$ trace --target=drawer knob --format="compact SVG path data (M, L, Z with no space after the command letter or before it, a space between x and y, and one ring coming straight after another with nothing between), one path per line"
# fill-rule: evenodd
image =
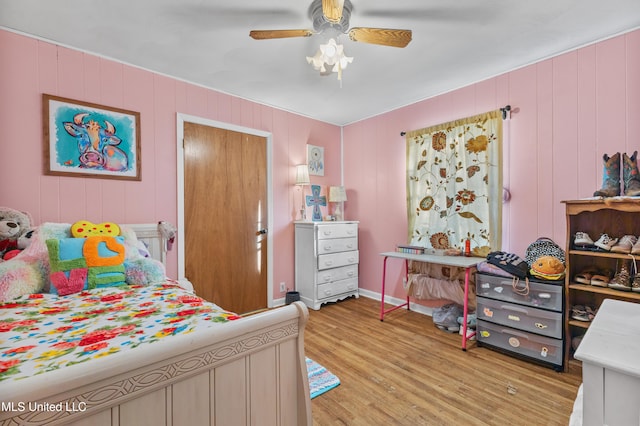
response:
M325 289L324 292L325 295L328 296L332 295L332 291L328 289Z
M352 277L354 274L354 272L352 271L348 271L347 275L350 277Z
M326 266L330 266L334 263L333 262L329 260L324 262Z
M331 251L332 249L333 248L329 245L330 246L325 246L324 249L326 251Z
M355 262L355 258L354 257L350 257L349 259L348 257L348 261L351 263Z

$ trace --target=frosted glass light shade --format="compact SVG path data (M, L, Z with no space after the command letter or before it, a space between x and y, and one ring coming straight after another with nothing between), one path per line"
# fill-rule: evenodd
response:
M298 185L309 185L310 183L309 173L308 166L307 164L303 164L301 165L297 165L296 168L296 179L295 184Z

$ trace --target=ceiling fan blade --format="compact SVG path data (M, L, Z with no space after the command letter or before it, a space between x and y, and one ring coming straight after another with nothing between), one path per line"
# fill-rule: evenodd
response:
M288 38L295 37L308 37L314 34L312 31L308 30L251 30L249 36L256 40L271 39Z
M334 23L338 23L342 18L344 6L344 0L322 0L322 7L323 13L328 22Z
M356 27L349 30L348 32L350 39L354 41L402 48L408 45L412 38L412 31L410 30L389 29L379 28Z

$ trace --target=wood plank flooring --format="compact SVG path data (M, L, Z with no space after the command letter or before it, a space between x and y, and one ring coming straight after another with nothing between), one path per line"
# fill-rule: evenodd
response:
M314 425L547 425L567 425L581 377L580 365L572 364L569 373L562 373L496 352L470 341L466 352L461 350L461 336L440 331L433 324L431 317L402 309L388 314L383 323L379 319L379 301L362 297L325 305L318 311L310 310L310 318L305 331L305 354L338 375L341 381L340 386L312 400Z

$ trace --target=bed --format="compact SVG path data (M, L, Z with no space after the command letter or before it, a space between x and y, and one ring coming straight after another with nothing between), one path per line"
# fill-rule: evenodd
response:
M188 284L169 281L158 283L97 288L66 296L51 294L27 294L0 305L0 425L194 425L312 425L311 410L303 338L309 311L301 302L242 318L200 299L190 291ZM155 224L129 225L140 238L151 256L164 260L166 242ZM106 327L90 325L111 320L112 326Z

